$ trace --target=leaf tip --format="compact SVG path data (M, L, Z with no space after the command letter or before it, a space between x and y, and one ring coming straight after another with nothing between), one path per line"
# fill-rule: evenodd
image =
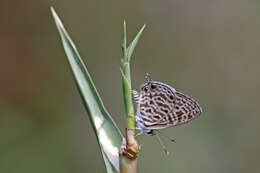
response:
M52 6L50 6L50 10L53 11L54 11L54 7Z
M51 6L50 9L54 20L59 31L62 30L64 31L65 29L63 25L61 20L55 10L54 7Z
M140 32L141 34L146 27L146 24L144 24L140 30Z
M50 7L51 14L52 12L53 17L56 17L57 15L55 11L53 6Z

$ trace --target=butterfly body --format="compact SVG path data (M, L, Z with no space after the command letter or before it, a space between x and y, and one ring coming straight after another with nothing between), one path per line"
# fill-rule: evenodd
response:
M136 120L137 124L137 128L148 135L151 136L155 135L154 130L158 130L161 129L175 126L183 124L189 122L197 117L201 114L202 110L197 101L188 96L176 91L175 89L168 85L161 82L153 81L149 81L142 85L140 90L140 94L133 92L135 100L137 105Z

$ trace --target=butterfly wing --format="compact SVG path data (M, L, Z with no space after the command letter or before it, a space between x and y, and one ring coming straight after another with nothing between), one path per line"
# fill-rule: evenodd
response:
M197 101L188 96L176 91L171 87L165 84L158 82L154 82L148 86L148 91L141 94L140 99L139 108L140 114L139 119L141 119L142 126L147 129L160 129L175 126L189 122L197 117L201 114L202 110ZM156 89L152 89L153 84Z
M160 119L160 120L153 124L154 125L149 126L150 129L158 129L170 127L179 125L187 123L196 118L202 113L202 110L200 106L197 101L190 97L179 92L176 92L175 94L175 98L173 102L173 106L171 111Z

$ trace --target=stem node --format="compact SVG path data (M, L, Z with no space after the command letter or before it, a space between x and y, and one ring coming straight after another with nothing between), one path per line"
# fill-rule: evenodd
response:
M126 132L125 130L126 136L126 145L122 146L120 153L120 155L125 156L129 159L133 160L137 158L137 155L141 148L140 144L139 146L137 139L136 141L136 136L134 132L131 130L127 128L126 127Z

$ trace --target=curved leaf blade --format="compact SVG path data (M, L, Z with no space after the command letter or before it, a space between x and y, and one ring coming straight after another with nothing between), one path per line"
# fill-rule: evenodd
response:
M129 63L130 61L130 60L134 51L135 48L141 36L144 29L145 29L146 25L144 24L133 40L130 44L127 49L127 56Z
M93 128L102 152L102 153L107 170L107 172L112 173L119 172L119 151L123 138L118 128L115 124L108 112L105 108L101 99L87 70L73 42L69 36L62 23L60 19L52 7L51 6L51 11L55 22L59 32L68 61L75 81L82 100L86 109Z

